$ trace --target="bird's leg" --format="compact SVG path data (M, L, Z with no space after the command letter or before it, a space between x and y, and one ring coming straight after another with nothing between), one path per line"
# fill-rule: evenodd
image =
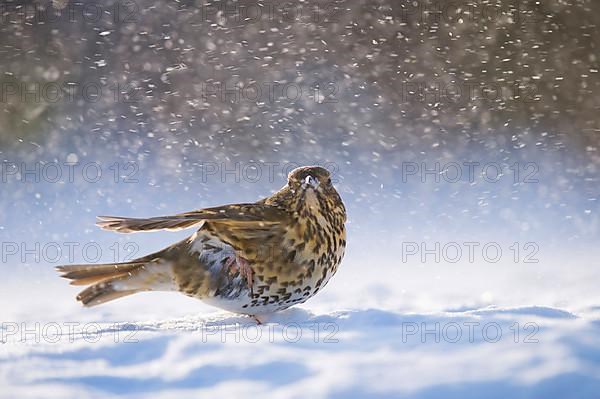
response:
M248 260L236 254L229 257L226 262L224 268L228 269L229 273L234 274L239 271L240 275L246 279L248 285L253 295L253 271L250 266Z

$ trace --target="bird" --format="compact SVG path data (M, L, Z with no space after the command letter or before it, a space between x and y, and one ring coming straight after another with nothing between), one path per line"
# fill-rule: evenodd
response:
M344 255L346 244L346 210L342 200L332 183L330 171L320 166L303 166L292 170L287 177L287 183L279 191L254 203L240 203L201 209L169 216L134 218L99 216L96 225L102 229L122 233L149 232L163 230L176 231L193 227L198 228L191 236L160 251L122 263L65 265L56 268L73 285L89 286L78 294L76 299L88 308L143 291L178 291L212 306L236 313L252 316L274 313L304 302L321 290L336 272Z

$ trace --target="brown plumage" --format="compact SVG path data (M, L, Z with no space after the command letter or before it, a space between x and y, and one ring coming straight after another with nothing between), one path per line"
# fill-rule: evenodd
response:
M297 168L289 174L287 184L275 194L256 203L227 205L168 216L143 219L112 217L99 217L98 227L124 233L163 230L179 230L197 226L198 230L192 236L161 251L126 263L98 265L79 265L62 266L57 269L75 285L91 285L78 295L77 299L88 307L141 291L179 291L215 306L235 312L253 315L277 311L305 301L321 289L336 271L343 257L346 241L345 224L346 218L345 208L339 195L331 183L329 172L323 168L314 166Z

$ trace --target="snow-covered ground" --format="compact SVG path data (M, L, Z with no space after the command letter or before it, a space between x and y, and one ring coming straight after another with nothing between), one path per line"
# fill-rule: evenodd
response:
M490 308L458 312L422 313L404 313L371 309L316 313L303 309L288 310L259 326L249 319L221 313L127 324L85 323L59 335L49 328L44 340L31 331L28 339L3 332L7 341L2 347L0 370L1 397L37 398L44 397L69 398L91 397L106 398L127 394L133 397L153 397L166 398L252 395L282 398L327 397L494 398L595 398L600 390L600 323L597 317L585 317L549 307L524 307L520 308Z

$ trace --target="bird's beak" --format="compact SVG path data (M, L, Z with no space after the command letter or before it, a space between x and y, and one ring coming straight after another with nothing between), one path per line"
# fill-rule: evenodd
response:
M306 177L304 182L303 185L305 188L309 186L315 189L319 186L319 182L318 179L315 178L310 175Z

